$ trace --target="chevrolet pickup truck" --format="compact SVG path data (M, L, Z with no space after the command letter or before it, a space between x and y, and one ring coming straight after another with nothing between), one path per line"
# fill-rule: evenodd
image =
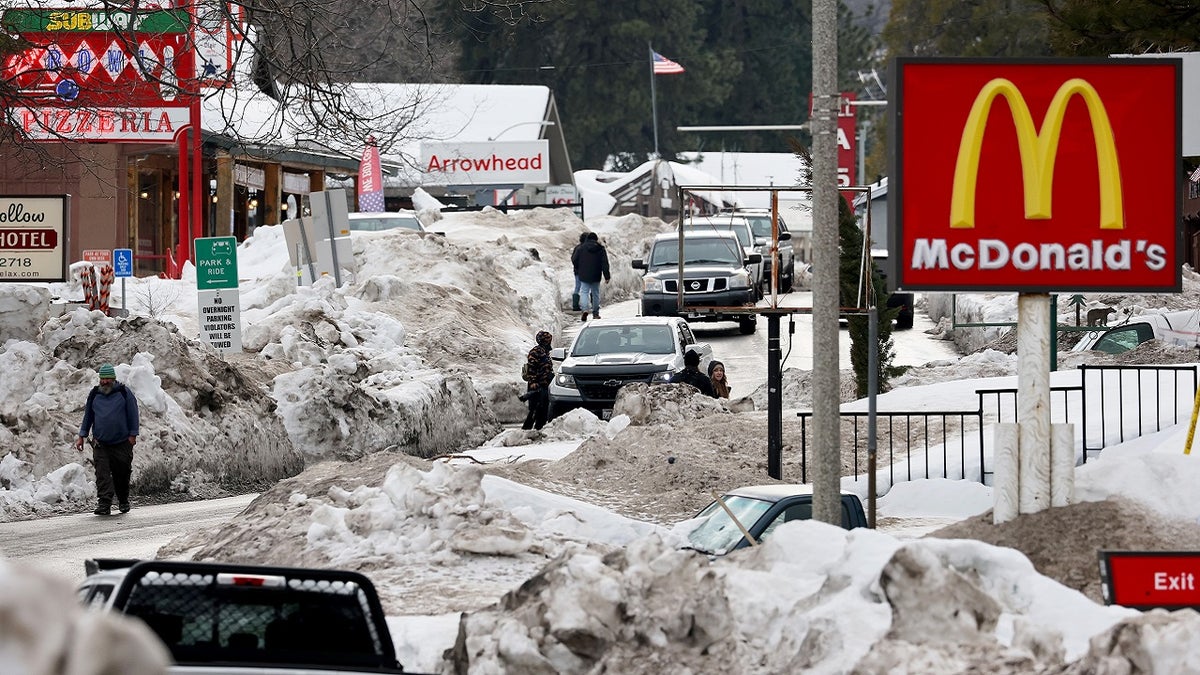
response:
M574 408L585 408L604 418L610 413L619 388L631 382L659 384L668 382L671 376L684 368L683 356L688 351L694 351L701 357L700 370L705 373L712 356L711 345L698 341L683 318L646 316L625 318L592 320L583 326L568 349L559 348L551 350L551 358L562 362L549 390L552 417Z
M88 576L78 589L78 597L86 606L141 618L168 648L174 660L170 672L181 675L333 675L402 673L380 603L373 584L362 574L347 571L174 561L97 559L84 563Z

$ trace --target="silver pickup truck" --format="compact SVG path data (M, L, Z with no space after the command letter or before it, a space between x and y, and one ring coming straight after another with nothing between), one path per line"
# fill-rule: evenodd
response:
M373 584L362 574L347 571L155 560L146 561L101 559L86 561L87 578L78 588L78 597L86 606L138 617L160 638L172 655L171 673L194 675L330 675L403 673Z

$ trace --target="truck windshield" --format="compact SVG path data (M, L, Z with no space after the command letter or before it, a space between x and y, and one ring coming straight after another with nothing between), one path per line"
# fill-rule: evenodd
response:
M723 554L734 547L743 537L742 532L718 502L713 502L696 517L705 519L687 536L692 547L702 552L717 555ZM740 496L727 496L722 499L742 525L748 530L771 508L772 502Z
M746 215L746 219L750 222L755 238L765 238L770 239L772 235L771 226L771 220L769 216L760 216Z
M599 354L625 353L674 354L674 344L671 327L662 325L630 326L598 326L590 325L581 331L571 351L571 356L591 356Z
M712 264L727 265L741 267L743 263L743 253L731 239L715 238L684 238L684 265ZM650 267L678 265L678 242L672 239L655 242L650 258Z
M738 220L734 221L725 220L699 219L690 221L684 227L689 230L700 231L714 231L733 232L737 237L740 244L744 247L748 247L753 244L750 240L751 230L745 221Z

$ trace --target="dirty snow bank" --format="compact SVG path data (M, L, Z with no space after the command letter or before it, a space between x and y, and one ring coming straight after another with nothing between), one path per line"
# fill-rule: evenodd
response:
M463 616L451 658L456 672L521 672L528 673L791 672L836 673L885 671L919 662L921 673L962 672L965 665L984 669L1015 658L1026 668L1055 666L1086 653L1089 638L1136 612L1127 609L1102 607L1040 575L1021 554L972 541L923 541L904 544L886 535L866 530L846 531L817 522L799 521L781 525L763 545L714 560L652 536L606 556L587 551L563 556L491 608ZM1058 632L1063 613L1073 616L1070 631Z

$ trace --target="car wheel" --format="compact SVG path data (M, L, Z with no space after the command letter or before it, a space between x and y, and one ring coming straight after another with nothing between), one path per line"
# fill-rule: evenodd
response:
M739 332L743 335L749 335L755 333L757 328L757 316L752 316L750 317L739 319Z
M782 292L790 292L794 289L795 275L795 268L794 265L789 267L787 273L781 281Z

